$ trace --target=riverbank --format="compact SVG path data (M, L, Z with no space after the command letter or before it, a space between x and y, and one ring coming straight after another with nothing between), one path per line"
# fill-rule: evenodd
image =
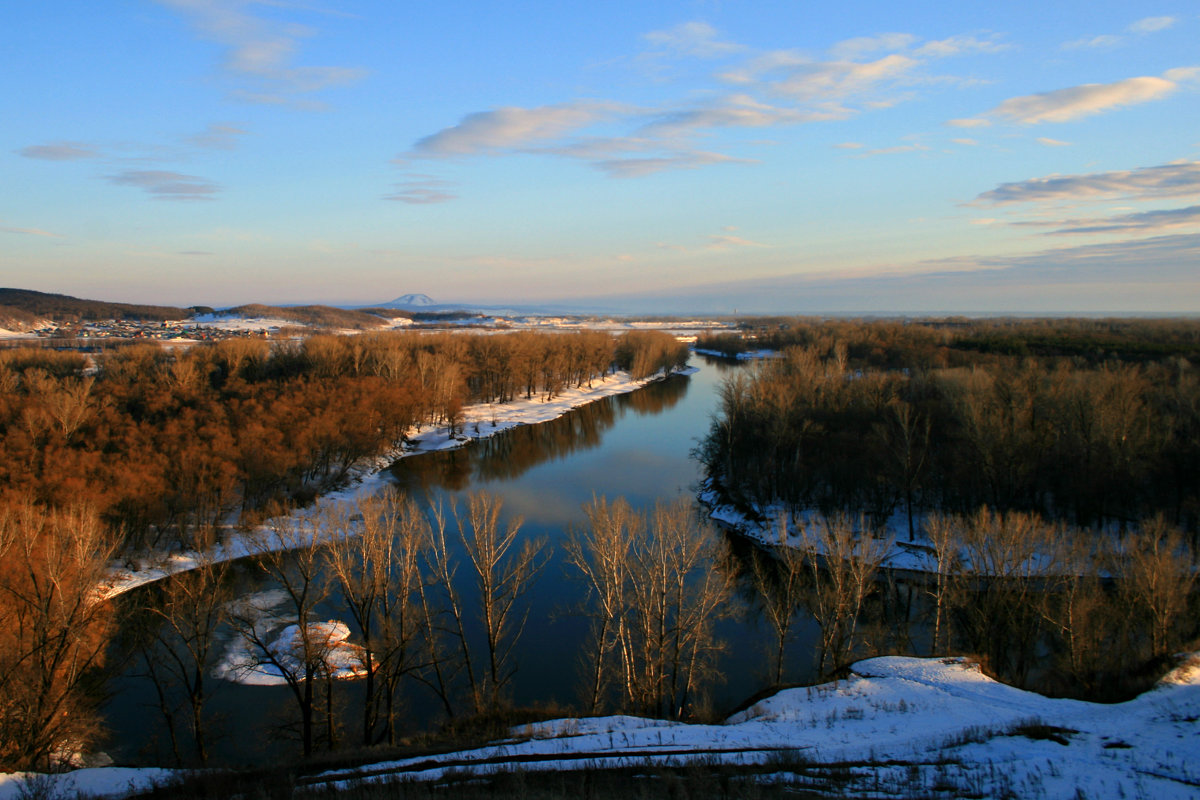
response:
M853 797L1152 797L1162 800L1194 798L1199 784L1200 657L1192 653L1151 690L1125 703L1105 704L1049 698L1002 684L983 675L976 664L964 659L873 658L855 663L846 678L832 683L783 690L716 724L691 724L626 716L557 719L512 728L508 738L480 747L370 763L295 777L295 790L326 797L370 783L405 781L454 786L456 781L480 782L500 773L632 769L652 775L659 769L730 769L736 782L767 783L820 794ZM124 797L185 772L125 770L85 770L39 779L56 792L86 791L97 796ZM0 800L21 797L23 775L0 776Z
M647 379L634 379L626 372L613 373L586 386L566 389L551 399L520 399L505 403L474 404L463 409L460 422L453 431L447 426L434 426L410 430L402 448L360 469L345 486L320 496L320 501L354 503L358 498L380 492L391 482L385 469L396 460L424 453L460 448L523 425L534 425L554 420L575 409L606 398L635 391L647 385L673 376L694 374L699 368L689 367L666 374L660 373ZM285 547L271 525L278 525L279 520L272 520L249 531L236 531L230 525L228 535L205 554L192 551L157 552L126 559L110 568L107 579L95 594L98 601L107 600L136 588L197 567L201 564L237 560L265 550Z

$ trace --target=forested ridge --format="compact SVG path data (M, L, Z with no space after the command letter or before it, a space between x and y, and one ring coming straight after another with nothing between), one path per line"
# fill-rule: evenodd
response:
M132 345L90 357L76 352L20 348L0 351L0 617L12 623L0 630L0 766L44 766L64 748L80 750L97 735L92 712L112 622L109 604L93 602L97 581L109 558L164 546L205 546L229 518L250 526L286 507L307 502L366 461L393 452L413 427L461 425L463 404L539 397L548 400L569 387L586 385L619 367L641 379L686 363L687 348L663 332L632 332L619 337L591 332L563 334L520 333L493 335L375 333L349 337L315 336L294 343L242 337L184 350Z
M173 307L119 303L82 299L65 295L10 288L0 288L0 305L37 318L48 318L63 322L94 321L110 319L156 321L182 319L189 317L192 313L185 309Z

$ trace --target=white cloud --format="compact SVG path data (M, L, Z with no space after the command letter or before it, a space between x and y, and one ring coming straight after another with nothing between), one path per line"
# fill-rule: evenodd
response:
M1035 140L1044 146L1059 147L1071 146L1070 142L1063 141L1047 137L1039 137Z
M1010 49L1011 45L999 41L998 37L994 36L984 39L972 36L954 36L946 39L928 42L915 50L915 54L920 57L943 58L974 53L983 53L992 54L1002 52Z
M609 116L615 110L613 105L588 102L578 102L534 108L510 107L468 114L458 124L420 139L413 148L413 155L441 157L471 155L480 153L511 150L538 142L559 138L569 133L583 128Z
M1168 70L1164 73L1163 77L1171 81L1182 83L1196 81L1200 81L1200 66L1176 68Z
M1030 124L1045 122L1064 122L1122 107L1161 99L1171 93L1177 86L1173 81L1156 77L1136 77L1108 84L1089 84L1007 99L986 114L1019 123Z
M909 77L919 64L917 60L904 55L894 53L869 62L833 61L807 63L794 66L786 76L772 84L773 90L797 99L823 99L840 100L867 93L883 85L901 81Z
M225 70L240 80L249 80L251 88L240 88L232 94L243 101L264 104L281 104L301 108L321 108L315 101L299 100L296 96L320 91L327 88L353 83L365 77L366 71L360 68L335 66L298 66L294 64L299 40L314 35L311 28L256 16L248 12L253 0L158 0L156 1L183 14L205 37L226 47Z
M1085 37L1080 39L1067 42L1062 44L1061 48L1066 50L1083 49L1095 49L1115 47L1123 42L1122 37L1111 35L1098 35L1091 37Z
M987 127L992 124L989 120L981 118L961 118L959 119L951 119L946 124L952 127L968 128Z
M1033 202L1039 203L1064 202L1110 198L1150 199L1200 196L1200 161L1179 161L1162 165L1125 171L1117 171L1077 175L1054 175L1001 185L978 196L974 204L996 205Z
M976 146L980 143L976 140L971 138L955 138L951 141L957 144L965 146Z
M645 34L643 38L656 47L689 56L708 58L723 56L743 50L743 46L718 40L716 29L708 23L696 21L681 24L669 29Z
M874 36L852 38L835 44L830 50L831 55L837 59L847 60L856 59L866 55L880 51L895 51L907 49L918 40L916 36L904 33L886 33Z
M1168 16L1159 16L1155 17L1148 17L1137 21L1131 24L1128 29L1130 32L1144 34L1161 31L1171 27L1177 22L1176 18Z
M865 148L864 144L856 142L844 142L833 145L836 149L842 149L855 150Z
M156 199L167 200L209 200L220 189L217 185L203 178L169 171L147 170L125 170L118 174L105 176L108 181L116 185L131 186L142 189Z
M625 178L642 177L664 171L684 169L689 170L712 164L727 163L756 163L751 160L737 158L718 153L696 151L676 153L661 156L611 159L594 162L593 166L611 177Z
M57 161L67 161L88 159L100 157L100 153L84 143L74 142L57 142L52 144L27 146L16 151L19 155L28 158Z
M765 127L783 124L794 124L835 119L841 116L832 113L785 108L762 103L747 95L742 94L725 98L719 103L706 107L663 113L642 128L641 133L653 136L672 136L685 135L695 130L734 127Z

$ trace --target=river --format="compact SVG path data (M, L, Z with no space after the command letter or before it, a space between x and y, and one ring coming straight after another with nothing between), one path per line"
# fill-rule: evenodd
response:
M510 700L519 705L536 705L571 711L577 702L588 623L574 611L583 598L584 588L563 562L561 542L569 530L586 522L581 507L595 496L623 497L637 508L650 510L657 501L695 496L702 468L691 456L718 406L720 384L727 372L743 366L704 356L692 356L698 372L661 381L634 392L600 400L546 423L517 428L458 450L419 455L401 460L390 469L396 484L420 502L464 503L466 492L484 490L503 499L503 518L522 517L522 537L545 538L553 554L527 599L533 609L516 655L518 670L511 685ZM275 716L287 710L288 690L282 687L250 687L212 680L210 707L224 733L214 751L220 760L243 762L283 747ZM731 617L718 627L726 646L706 702L717 713L730 709L765 685L770 632L744 599L734 599ZM109 750L119 761L145 762L162 752L163 740L152 732L162 727L150 681L132 676L133 669L117 680L105 714L115 736ZM788 680L801 681L815 677L812 659L815 625L808 617L801 622L789 659ZM432 693L412 682L404 697L410 729L419 730L437 714ZM247 590L269 588L255 584L252 570L242 569ZM345 686L342 697L353 704L354 686Z

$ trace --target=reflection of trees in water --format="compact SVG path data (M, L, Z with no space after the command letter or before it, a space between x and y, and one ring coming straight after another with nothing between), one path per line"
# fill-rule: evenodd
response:
M605 433L618 422L628 409L639 415L659 414L675 406L687 392L688 382L685 378L672 378L624 395L599 400L580 407L554 420L538 424L521 426L453 451L427 454L402 460L392 466L392 473L403 488L423 494L434 488L460 492L478 481L513 480L539 464L562 459L575 453L599 447Z
M689 382L686 377L677 376L672 378L652 384L642 389L627 394L616 396L621 409L629 408L639 415L648 415L659 414L676 406L687 393Z

